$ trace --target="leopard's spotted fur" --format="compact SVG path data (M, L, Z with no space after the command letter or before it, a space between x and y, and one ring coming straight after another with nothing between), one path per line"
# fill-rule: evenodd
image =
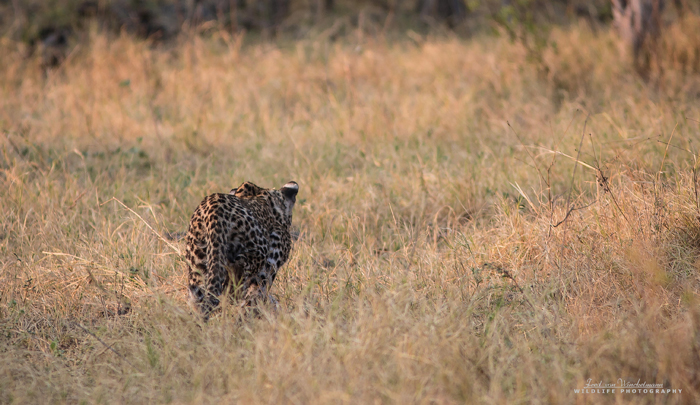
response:
M190 297L196 308L206 317L219 305L219 297L227 290L233 299L249 305L261 299L270 300L269 290L279 269L288 259L291 247L290 229L292 220L292 211L298 190L298 183L291 181L278 190L261 188L247 181L227 194L212 194L203 200L193 214L186 238L186 257L188 268Z

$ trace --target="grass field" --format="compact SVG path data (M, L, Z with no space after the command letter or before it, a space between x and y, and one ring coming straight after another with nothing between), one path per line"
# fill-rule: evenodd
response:
M20 44L0 42L0 259L0 403L695 403L700 397L700 204L696 174L700 132L700 67L694 71L692 30L677 28L669 34L676 42L648 82L638 78L612 32L593 33L584 26L552 32L556 46L543 50L541 62L533 63L522 45L498 37L477 37L469 41L443 36L392 41L358 35L339 45L322 39L241 46L241 37L185 38L176 46L155 48L146 42L94 33L56 70L43 74L38 57L25 58ZM272 290L281 304L276 313L264 308L261 318L241 317L228 305L205 325L187 305L183 241L167 237L186 231L190 215L205 195L229 190L246 180L272 188L294 179L301 185L292 223L300 235ZM592 383L646 382L682 392L663 394L576 394L590 378Z

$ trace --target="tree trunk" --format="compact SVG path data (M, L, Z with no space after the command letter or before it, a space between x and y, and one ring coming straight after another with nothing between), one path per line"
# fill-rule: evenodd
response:
M659 36L661 26L660 16L665 4L664 0L611 0L613 7L613 14L614 24L621 38L628 43L632 47L635 60L639 58L645 43L655 40Z

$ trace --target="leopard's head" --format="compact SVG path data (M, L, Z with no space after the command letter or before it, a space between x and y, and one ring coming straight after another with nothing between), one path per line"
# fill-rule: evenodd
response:
M283 223L287 226L291 226L292 213L299 187L295 181L290 181L279 189L268 189L262 188L250 182L245 182L235 189L231 190L230 194L232 194L241 199L254 200L267 200L279 221Z

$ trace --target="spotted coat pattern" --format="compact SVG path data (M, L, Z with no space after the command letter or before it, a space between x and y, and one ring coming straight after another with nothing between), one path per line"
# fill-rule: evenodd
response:
M195 307L206 317L219 305L221 295L227 293L232 299L245 305L251 305L260 300L273 300L269 291L278 270L288 259L291 247L290 229L292 220L292 212L298 190L297 182L289 182L280 189L264 189L248 181L227 194L213 194L205 198L196 209L191 219L186 239L186 253L190 298Z

